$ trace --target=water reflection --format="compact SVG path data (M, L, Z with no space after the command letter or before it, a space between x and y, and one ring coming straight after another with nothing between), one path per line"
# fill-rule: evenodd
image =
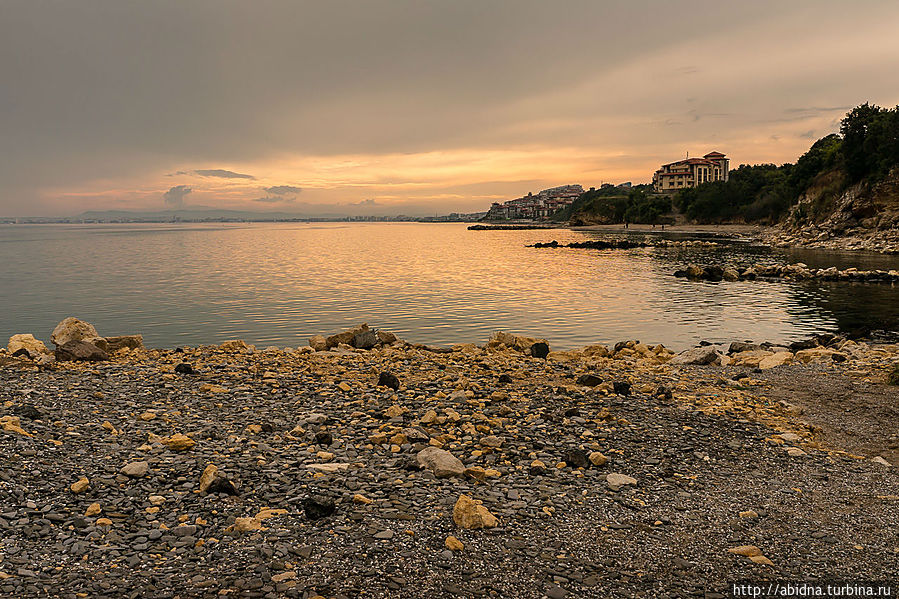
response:
M109 334L140 331L152 346L210 343L238 336L260 345L300 345L312 334L337 330L365 321L419 342L439 344L485 340L494 329L544 335L560 348L631 338L683 347L702 339L721 341L737 338L789 341L817 332L899 322L895 289L884 286L769 282L695 283L672 277L673 269L688 262L710 263L802 260L811 266L846 266L896 268L896 257L783 252L736 243L715 248L649 248L611 251L525 248L526 244L554 239L566 243L601 234L562 230L474 232L456 224L288 224L200 225L0 226L0 281L0 335L31 331L46 340L53 325L67 315L79 315Z

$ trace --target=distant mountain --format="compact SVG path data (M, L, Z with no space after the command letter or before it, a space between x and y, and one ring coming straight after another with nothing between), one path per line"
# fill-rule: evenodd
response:
M85 221L116 222L160 222L183 221L191 222L206 221L263 221L316 219L327 218L338 218L346 215L336 213L311 215L299 213L277 212L266 212L214 209L210 208L192 208L188 209L153 211L126 211L122 210L86 211L73 217L72 220Z

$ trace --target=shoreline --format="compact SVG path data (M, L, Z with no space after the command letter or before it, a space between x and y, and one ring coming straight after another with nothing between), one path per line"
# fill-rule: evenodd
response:
M1 528L7 543L20 548L0 562L0 591L15 597L41 596L47 587L62 595L121 596L150 587L169 596L374 597L498 595L515 598L728 594L730 580L888 578L899 569L899 552L890 528L899 516L899 419L886 416L899 402L899 387L884 384L899 356L899 345L878 345L825 336L786 348L739 343L694 348L678 354L632 341L557 353L538 339L498 333L485 345L461 344L437 351L360 328L313 340L321 349L256 349L241 342L164 350L122 346L105 361L68 361L41 368L25 358L0 359L0 450L10 461L0 473Z

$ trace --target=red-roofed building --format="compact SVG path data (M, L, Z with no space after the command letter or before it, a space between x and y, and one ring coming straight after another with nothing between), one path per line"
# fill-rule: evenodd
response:
M729 172L729 160L726 155L713 150L701 158L689 158L675 162L662 165L653 175L653 187L655 192L669 192L697 186L704 183L716 181L727 181Z

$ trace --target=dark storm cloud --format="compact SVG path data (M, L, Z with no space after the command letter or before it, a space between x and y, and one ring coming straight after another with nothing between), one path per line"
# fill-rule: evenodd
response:
M245 179L254 180L257 178L251 175L239 173L223 169L199 169L192 171L198 175L206 177L216 177L230 179Z
M266 186L265 191L271 194L278 195L294 194L298 194L302 192L302 188L288 185L279 185L275 186L267 187Z
M186 185L179 185L171 188L163 194L164 201L167 206L175 208L180 208L184 206L184 197L192 192L192 189Z

